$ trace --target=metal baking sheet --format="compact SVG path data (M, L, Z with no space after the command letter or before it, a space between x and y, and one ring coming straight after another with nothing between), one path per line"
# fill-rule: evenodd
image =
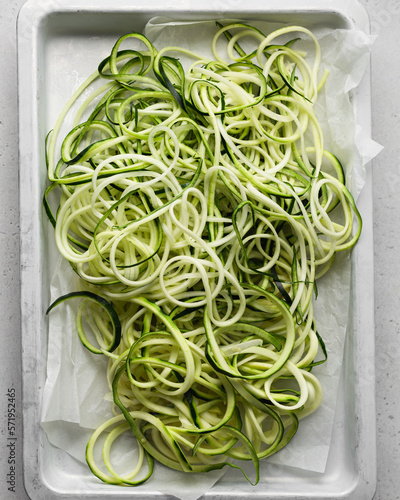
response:
M262 2L258 0L254 2L197 0L194 4L187 0L176 2L153 0L115 0L111 2L104 0L29 0L21 9L18 20L18 43L20 142L21 313L23 377L24 477L26 490L32 499L66 498L77 499L168 498L161 492L143 492L134 488L111 487L89 479L91 473L78 468L69 456L50 445L40 425L41 401L46 374L47 330L45 311L49 302L49 285L54 259L51 228L42 209L42 198L46 182L44 140L74 82L66 82L65 88L51 86L51 71L49 67L51 48L55 46L72 65L74 52L69 52L72 40L74 48L88 49L87 41L97 38L113 40L126 31L142 31L148 20L157 15L176 19L257 18L282 23L302 24L311 28L321 26L368 31L368 17L363 7L354 0L312 0L302 3L295 0ZM347 338L331 447L325 473L306 472L296 468L276 469L276 476L263 478L255 489L243 481L239 474L229 473L204 496L210 500L226 498L301 499L337 499L372 500L376 484L376 464L374 376L373 259L372 206L371 169L367 168L366 183L358 203L364 222L362 237L352 255L352 312ZM370 133L371 114L369 68L353 99L358 122ZM62 72L62 60L56 69Z

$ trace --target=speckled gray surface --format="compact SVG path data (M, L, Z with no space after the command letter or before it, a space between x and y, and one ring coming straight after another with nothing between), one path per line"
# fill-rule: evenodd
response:
M376 325L376 372L378 483L375 500L399 500L398 473L400 469L400 350L399 346L400 262L398 256L398 245L400 241L400 220L398 216L400 181L400 168L398 162L400 147L400 128L397 123L400 112L400 94L398 83L400 76L399 26L400 18L400 0L362 0L370 15L372 32L378 36L372 52L372 94L373 138L385 147L373 163L374 186L375 321ZM18 218L18 162L16 45L15 25L18 12L24 1L20 0L6 1L0 0L0 50L1 66L0 89L0 211L2 218L0 233L0 323L1 334L0 365L0 498L4 500L24 500L28 498L24 491L22 473L21 375L19 321L19 271L18 248L19 237ZM10 427L15 426L15 436L10 440ZM14 491L10 491L13 474L15 483Z
M392 0L371 0L363 2L370 15L372 32L378 35L372 55L372 97L373 131L374 138L385 148L375 160L373 166L374 182L374 238L375 282L376 370L377 431L378 477L377 500L396 500L400 498L400 492L398 488L398 476L400 469L400 403L399 399L400 379L400 354L399 341L400 325L399 314L400 292L400 264L398 258L398 252L400 233L400 220L397 214L397 200L400 187L400 170L397 158L400 151L400 131L398 126L400 113L400 92L397 84L400 73L400 51L391 48L397 46L400 38L398 27L400 20L400 2Z

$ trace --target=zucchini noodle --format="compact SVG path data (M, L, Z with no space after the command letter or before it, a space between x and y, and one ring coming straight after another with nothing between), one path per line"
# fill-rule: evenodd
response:
M56 300L47 311L68 299L79 299L78 334L84 346L95 354L109 357L107 376L115 416L95 430L87 446L86 460L93 473L108 484L140 485L152 475L155 460L178 471L203 472L235 465L234 460L253 461L256 471L254 483L259 480L259 461L283 448L295 434L300 419L316 410L322 401L322 387L312 369L326 360L326 349L316 327L312 306L316 279L328 272L337 253L350 250L359 238L362 224L355 202L345 185L344 172L339 160L324 148L323 134L313 107L328 74L320 71L321 56L318 41L308 29L300 26L286 27L266 35L251 26L239 23L224 26L218 23L212 44L213 60L179 47L164 47L160 52L141 34L133 33L120 37L109 55L68 101L46 143L49 185L43 203L54 229L57 248L80 277L80 289ZM139 447L137 461L128 473L118 472L110 457L118 450L119 438L133 432ZM81 100L71 131L64 136L58 153L58 141L68 113ZM315 51L311 58L296 48L296 32L312 40ZM185 70L177 57L180 53L192 61ZM123 48L133 41L143 45L143 50ZM52 209L52 193L59 193L56 210ZM95 449L102 449L102 458L99 462ZM291 40L281 44L282 34Z

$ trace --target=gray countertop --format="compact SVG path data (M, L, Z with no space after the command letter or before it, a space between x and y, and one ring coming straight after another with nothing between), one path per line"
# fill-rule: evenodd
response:
M400 469L400 351L399 347L400 261L399 257L400 227L398 188L400 192L400 169L397 154L400 150L400 128L397 123L400 112L400 53L399 46L400 0L361 0L370 15L372 33L377 35L372 54L372 127L374 140L383 145L384 149L373 162L374 243L375 317L376 345L377 460L378 478L376 500L399 500L398 475ZM22 452L21 355L19 319L19 235L18 180L17 83L16 66L16 18L24 0L0 1L0 48L1 66L0 89L0 208L3 224L0 229L0 316L1 342L0 357L1 367L0 388L0 498L4 500L24 500L28 498L24 490L22 474ZM12 447L7 440L9 419L15 414L15 442ZM12 470L9 465L15 466L15 492L8 491L7 475ZM15 407L8 407L8 400L15 398Z

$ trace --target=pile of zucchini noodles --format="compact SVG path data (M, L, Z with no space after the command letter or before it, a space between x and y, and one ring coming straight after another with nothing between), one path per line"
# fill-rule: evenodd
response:
M238 23L225 26L218 23L212 43L213 61L176 46L157 50L141 33L122 35L109 55L69 99L46 143L49 185L43 203L55 231L56 247L80 277L80 289L58 298L47 311L68 299L78 299L77 329L80 339L91 352L109 357L107 376L116 414L94 432L87 446L86 460L93 473L106 483L137 485L147 480L153 472L154 460L179 471L203 472L228 466L237 467L237 460L252 460L259 480L259 461L283 448L295 434L299 420L317 409L322 399L322 387L311 369L326 360L326 348L316 329L312 306L316 280L330 269L336 253L352 248L361 233L361 217L345 184L343 168L335 156L324 149L322 131L313 108L328 73L320 74L320 50L316 37L303 26L286 27L265 35L252 26ZM127 474L116 471L111 458L124 434L133 432L139 445L138 460ZM75 115L74 126L62 141L59 160L56 145L67 115L78 99L83 101ZM315 49L311 59L296 48L295 32L312 39ZM57 211L53 211L49 200L51 191L59 193ZM178 57L191 58L190 66L184 69ZM128 48L130 40L142 44L142 50ZM103 448L99 464L94 449ZM278 42L284 35L290 42Z

